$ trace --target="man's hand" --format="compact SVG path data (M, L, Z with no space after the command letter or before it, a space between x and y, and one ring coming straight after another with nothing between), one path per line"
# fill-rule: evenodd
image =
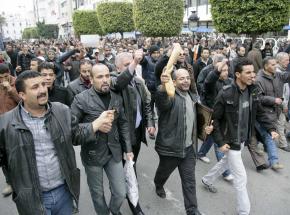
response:
M280 105L281 105L283 101L282 100L281 98L275 98L275 104Z
M153 127L148 127L147 130L148 134L153 136L155 133L156 129Z
M18 73L22 71L22 70L21 66L17 66L16 68L16 72L18 72Z
M228 144L226 144L219 148L220 151L224 153L229 151L230 147Z
M131 74L133 74L138 64L140 63L144 56L143 55L143 49L140 49L136 50L134 54L134 58L132 62L130 64L128 68Z
M279 134L277 132L273 131L271 131L271 133L272 139L277 140L279 138Z
M129 152L131 153L126 153L126 160L133 160L134 156L133 152Z
M212 120L210 125L205 127L205 131L207 135L211 134L213 130L213 120Z
M284 109L283 108L283 113L288 113L288 108Z
M107 133L111 131L112 125L113 120L114 122L114 114L115 110L107 110L109 111L104 111L97 119L92 122L92 124L94 132L99 131L104 132L102 133Z

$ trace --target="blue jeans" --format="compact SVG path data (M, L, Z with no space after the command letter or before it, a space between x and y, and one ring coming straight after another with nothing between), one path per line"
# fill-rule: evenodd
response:
M260 135L264 144L266 145L267 149L268 159L270 166L274 165L274 164L278 163L278 156L277 147L275 142L265 128L261 126L257 121L255 124L255 127L257 131Z
M70 215L72 214L73 202L72 197L67 187L68 186L64 184L52 190L48 191L42 192L42 200L46 210L46 215Z
M87 181L93 202L96 213L102 215L109 215L110 213L115 214L119 214L120 209L124 200L126 196L126 188L124 172L122 162L117 162L112 158L103 166L88 166L83 162L87 176ZM109 181L109 185L111 193L111 197L110 201L109 206L107 205L104 194L103 181L103 170L105 170L107 177Z
M212 146L213 145L214 145L215 153L217 160L218 161L219 161L223 158L224 154L224 153L218 150L218 147L216 143L214 143L212 136L208 136L207 138L201 146L197 154L198 157L201 157L206 156L206 155ZM231 174L229 170L227 170L222 174L224 178L225 177Z

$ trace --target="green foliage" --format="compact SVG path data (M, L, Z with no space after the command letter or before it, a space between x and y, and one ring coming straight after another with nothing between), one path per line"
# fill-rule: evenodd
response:
M146 36L161 37L167 37L174 36L178 35L181 31L183 22L184 10L184 0L133 0L133 14L136 28Z
M44 20L43 22L37 22L37 29L38 33L41 38L57 38L58 36L58 32L59 30L58 25L50 24L45 24Z
M283 25L288 22L289 8L289 0L224 0L210 0L211 6L211 11L215 27L219 32L228 33L233 33L240 34L242 33L254 35L274 31L281 31Z
M22 33L22 39L35 39L39 38L38 29L35 27L31 27L29 28L25 28Z
M83 10L81 11L75 11L73 15L73 25L75 32L77 35L86 34L97 34L102 35L104 34L98 20L97 14L95 10Z
M102 28L104 32L109 33L116 33L118 32L122 34L124 32L130 32L134 30L133 13L133 7L132 3L126 2L110 2L104 1L99 4L97 8L97 12L99 21Z

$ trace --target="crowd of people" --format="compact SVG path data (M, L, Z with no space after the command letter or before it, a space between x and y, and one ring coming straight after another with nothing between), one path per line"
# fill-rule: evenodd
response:
M150 38L128 39L114 39L102 38L95 47L87 48L77 40L62 41L54 40L46 40L30 42L22 41L8 42L0 53L0 162L7 184L2 193L6 196L12 195L20 215L41 214L58 214L67 215L77 212L80 189L80 172L76 164L74 145L81 145L81 158L87 178L87 182L96 214L104 215L121 215L120 209L126 196L126 185L123 167L126 160L133 160L135 173L138 177L137 162L142 143L147 144L146 136L155 141L155 149L159 157L159 163L154 179L156 194L161 198L166 198L165 183L177 167L181 180L186 215L201 215L197 202L195 172L196 158L209 164L207 154L213 145L217 162L200 181L209 192L216 193L218 189L213 184L221 174L225 180L233 182L237 201L237 214L242 215L249 215L251 206L247 190L247 176L241 155L243 148L247 147L258 172L271 168L277 172L284 168L278 157L278 149L290 152L288 140L290 134L287 130L287 125L290 118L289 104L290 90L290 43L284 45L274 57L270 42L261 51L259 43L242 44L230 39L224 41L201 38L179 37L164 40ZM196 107L198 103L212 109L212 122L205 128L207 136L196 152L198 142L197 133L198 120ZM107 205L104 195L103 172L105 172L110 183L111 199ZM134 206L127 196L128 203L133 215L144 215L140 201ZM169 96L166 90L172 79L176 94ZM165 72L172 59L174 63L171 75ZM180 50L176 59L171 58L176 50ZM266 162L264 150L269 158Z

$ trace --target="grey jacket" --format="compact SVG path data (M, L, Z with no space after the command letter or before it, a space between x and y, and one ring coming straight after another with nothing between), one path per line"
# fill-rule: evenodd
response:
M0 166L6 166L13 190L13 200L16 204L19 215L45 215L45 209L41 197L42 193L38 176L35 152L33 138L32 134L23 121L20 112L20 104L17 107L1 116L0 119ZM51 108L47 120L46 118L45 124L51 135L58 156L61 169L67 185L71 194L76 202L78 202L80 189L80 172L76 165L75 154L72 143L81 133L78 130L75 121L71 116L70 110L67 106L60 103L49 103ZM77 138L80 140L84 138Z
M70 104L72 103L75 96L76 95L88 89L81 80L80 77L76 79L70 83L67 87L67 89L69 97Z
M127 118L126 118L124 113L123 102L121 96L111 91L111 100L108 109L116 109L115 118L113 122L111 131L107 134L102 133L101 131L93 132L92 122L100 116L102 112L107 110L104 105L102 101L92 86L90 89L76 95L71 107L72 114L76 117L80 127L82 128L82 132L86 137L85 141L76 142L77 145L81 145L81 156L84 163L90 166L103 166L107 161L107 157L103 155L108 155L110 150L113 158L116 162L120 162L122 159L122 152L132 152L132 148L129 136L129 131Z
M263 106L267 115L269 115L273 121L277 121L277 120L279 116L282 111L282 105L279 105L275 104L275 98L282 98L283 96L283 89L284 83L290 82L290 73L283 73L277 72L272 76L266 75L262 69L258 74L256 81L256 83L260 89L262 93L261 99L261 103Z
M184 158L186 154L185 151L186 145L185 140L186 142L186 103L185 98L181 96L177 89L175 95L173 98L168 97L166 91L162 91L161 86L157 88L156 105L158 112L159 116L158 125L158 132L155 145L156 144L155 148L158 153L165 156L171 156L175 157ZM193 144L197 144L197 123L195 119L193 129ZM195 104L197 101L197 96L189 91L191 97L193 102L194 111L196 107ZM196 116L193 118L197 119Z

